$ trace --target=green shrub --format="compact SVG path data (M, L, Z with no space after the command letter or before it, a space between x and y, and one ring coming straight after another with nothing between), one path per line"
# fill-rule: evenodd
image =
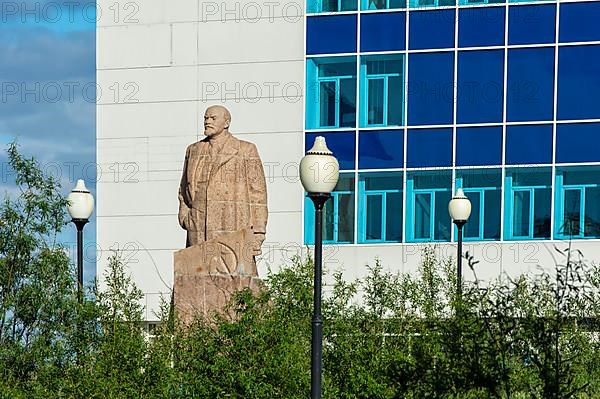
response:
M135 287L119 254L110 257L103 292L91 291L81 306L77 302L74 269L55 237L65 223L65 201L56 182L41 173L35 161L23 159L13 144L8 153L19 190L17 195L6 199L0 210L0 398L307 398L310 391L310 358L313 269L312 260L296 258L286 267L265 277L265 290L256 295L247 289L238 293L228 306L237 316L232 319L217 315L197 319L190 328L182 329L166 303L162 309L162 322L151 339L144 334L140 291ZM442 398L446 399L525 398L559 399L600 397L600 368L598 327L600 275L598 265L584 263L582 255L568 246L556 250L562 260L552 272L482 283L477 279L478 261L466 253L465 261L475 277L464 285L462 298L456 297L454 260L437 258L433 247L425 248L417 274L391 274L376 260L363 279L345 282L340 271L332 271L324 300L324 363L323 390L325 398Z

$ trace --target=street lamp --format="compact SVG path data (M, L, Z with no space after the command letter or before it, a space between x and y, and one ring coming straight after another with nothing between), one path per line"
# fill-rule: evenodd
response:
M90 191L86 188L83 180L79 179L75 187L68 196L67 198L69 202L68 211L77 229L77 267L78 289L78 299L81 304L83 295L83 228L88 222L94 207L94 199Z
M448 209L451 217L458 230L457 266L457 296L460 301L462 298L462 250L463 228L469 218L471 211L471 202L466 196L461 188L459 188L449 203Z
M312 320L311 365L311 399L321 399L322 353L322 333L323 321L321 313L322 267L322 232L323 208L336 185L339 177L339 163L328 148L324 137L320 136L316 138L313 146L302 159L300 163L300 180L309 197L313 202L315 209L314 287L314 308Z

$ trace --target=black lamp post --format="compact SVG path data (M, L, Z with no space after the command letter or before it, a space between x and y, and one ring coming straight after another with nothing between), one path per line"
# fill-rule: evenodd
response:
M450 202L448 209L454 224L456 224L458 231L457 265L457 297L459 301L462 300L462 252L463 228L469 218L471 211L471 204L469 199L467 198L462 189L459 188Z
M88 223L94 207L94 199L91 193L85 186L85 182L81 179L77 181L76 187L71 192L68 197L69 204L68 211L77 229L77 269L78 291L78 299L80 303L82 303L83 297L83 227Z
M338 162L326 145L325 138L319 136L312 147L303 158L300 163L300 178L304 188L315 207L314 286L314 305L312 321L311 358L311 399L320 399L322 391L322 336L323 320L321 312L322 280L322 255L323 209L337 183L339 176L339 166Z

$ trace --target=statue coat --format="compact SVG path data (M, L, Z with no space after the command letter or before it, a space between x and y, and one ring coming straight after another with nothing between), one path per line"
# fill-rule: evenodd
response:
M211 145L208 138L189 145L186 151L182 177L179 190L179 223L187 232L187 247L195 245L222 235L250 228L256 233L265 233L268 215L266 184L263 167L256 146L252 143L240 140L229 134L220 151L211 153Z

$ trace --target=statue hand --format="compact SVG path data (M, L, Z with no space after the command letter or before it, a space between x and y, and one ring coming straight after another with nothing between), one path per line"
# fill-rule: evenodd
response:
M265 237L265 233L255 232L254 233L254 243L252 251L253 255L256 256L260 255L262 253L261 248L263 241L264 243Z

